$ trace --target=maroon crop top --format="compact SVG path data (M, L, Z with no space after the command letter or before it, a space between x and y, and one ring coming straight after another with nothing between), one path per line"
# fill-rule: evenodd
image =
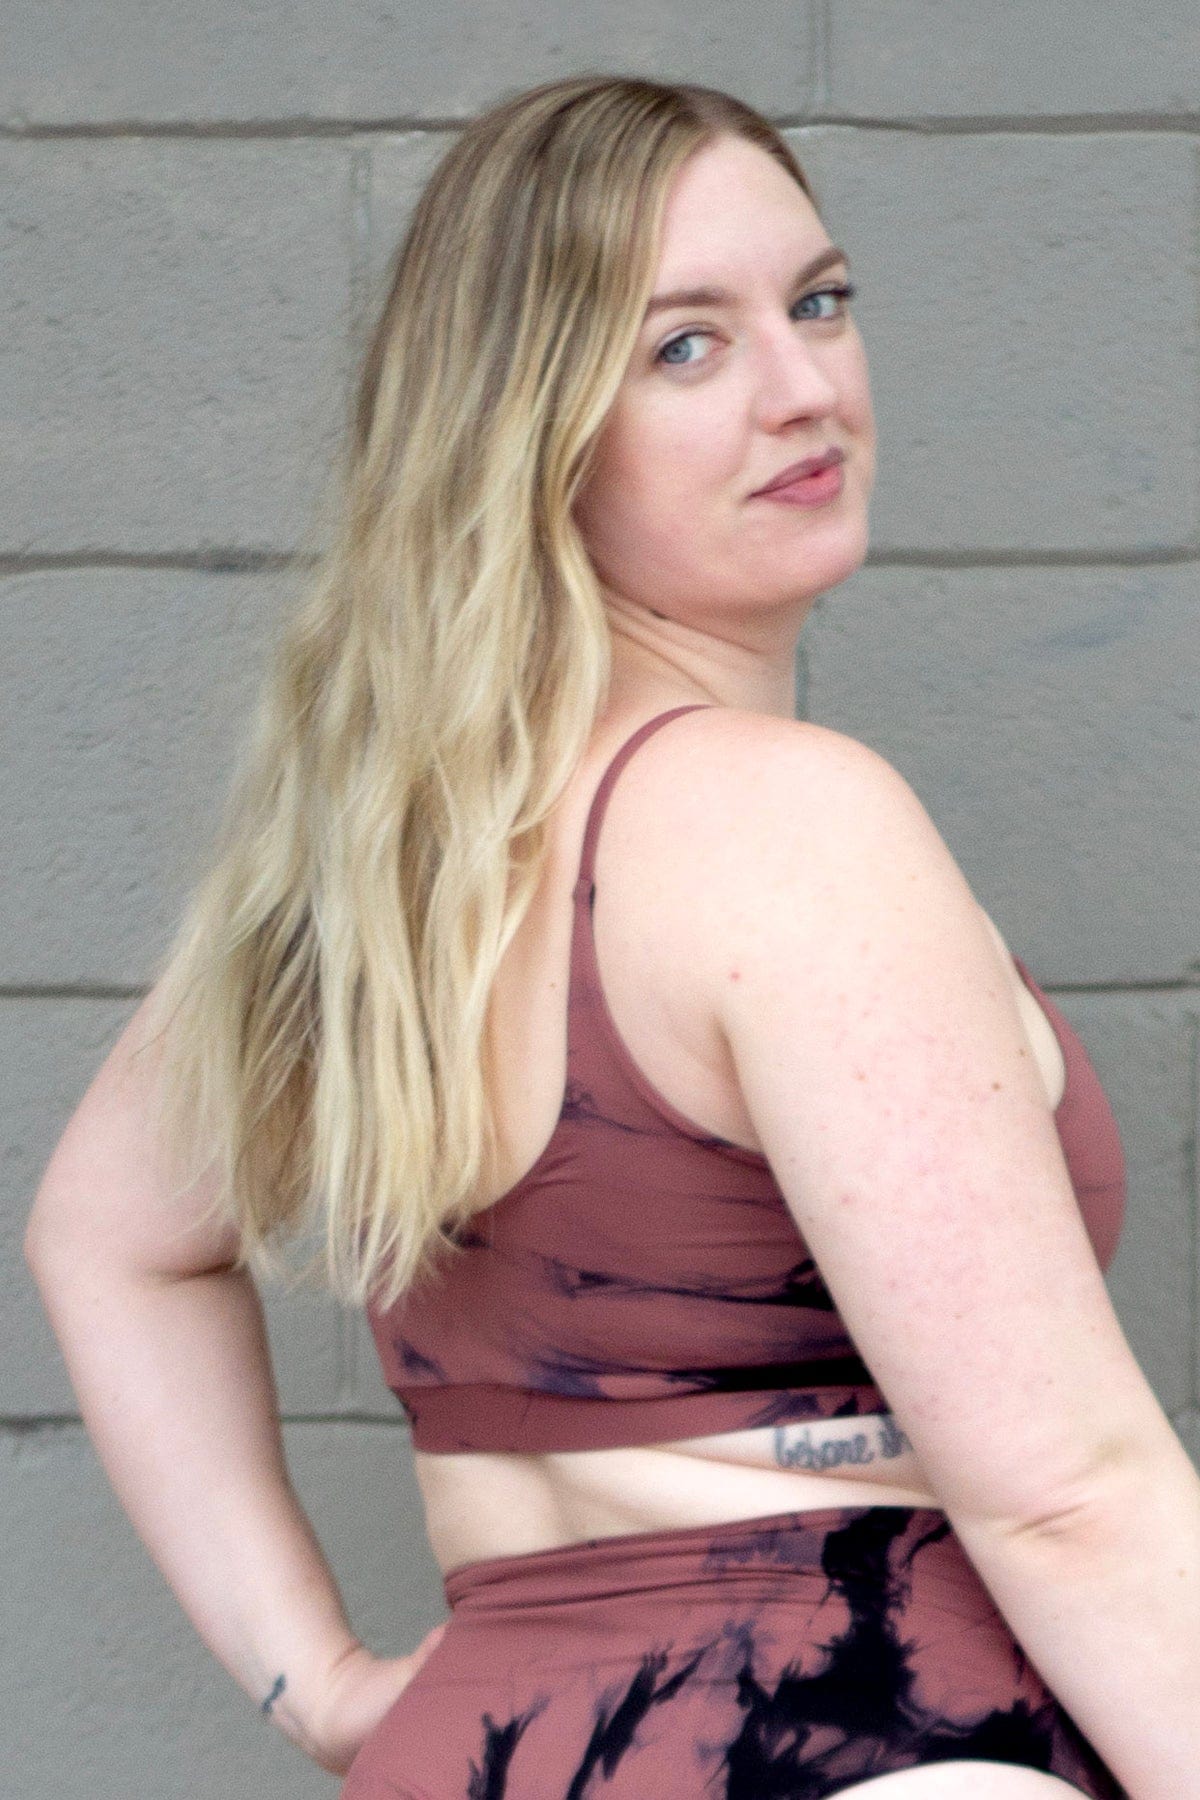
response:
M567 1077L561 1113L547 1146L516 1187L458 1231L464 1249L385 1310L366 1307L385 1378L409 1418L415 1449L546 1451L645 1444L781 1422L890 1410L842 1323L764 1155L707 1132L678 1112L647 1080L620 1038L600 987L592 930L596 843L608 797L622 766L651 733L694 706L686 704L650 719L617 751L597 788L589 814L576 886L570 968ZM1125 1165L1116 1121L1085 1048L1067 1021L1015 957L1021 975L1046 1011L1065 1054L1066 1086L1054 1118L1084 1221L1102 1268L1116 1252L1125 1207Z

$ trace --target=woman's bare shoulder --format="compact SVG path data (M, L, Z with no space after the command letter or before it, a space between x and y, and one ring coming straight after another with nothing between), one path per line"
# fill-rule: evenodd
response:
M680 1010L717 1021L722 1032L730 991L731 951L776 958L798 980L805 949L820 966L822 981L834 976L833 957L846 957L844 992L870 976L845 928L853 911L865 930L902 939L904 907L916 891L940 910L939 929L969 957L978 957L982 938L991 971L1011 975L1007 951L914 788L894 765L864 742L820 723L716 706L684 716L645 745L634 781L623 778L614 827L606 827L614 866L625 863L621 905L655 969L689 1002Z
M773 868L782 880L793 874L816 896L828 860L867 851L866 841L903 829L924 836L932 857L950 857L916 792L897 768L865 742L821 723L715 706L681 718L674 730L662 732L630 795L630 824L644 843L652 835L665 893L690 897L687 910L700 950L707 926L723 940L723 921L731 904L766 905L777 888ZM889 879L887 865L872 869L873 884Z
M682 783L683 794L690 790L712 812L722 806L748 830L777 825L781 803L787 809L803 804L837 803L848 787L889 785L898 790L909 787L900 772L877 750L844 732L821 723L728 707L712 707L688 716L673 748L664 744L664 771L668 762L678 776L693 770L693 779Z
M864 742L821 723L715 705L683 715L644 743L610 799L601 854L639 939L653 940L676 981L684 968L697 1007L705 1003L703 989L719 976L732 917L738 913L766 920L774 903L792 910L805 896L813 905L834 892L835 878L852 881L855 858L876 891L892 877L889 861L872 857L872 847L901 831L924 836L929 856L952 861L916 793L896 768Z
M750 832L777 827L781 811L834 800L845 784L906 783L883 756L858 739L821 723L725 706L708 706L680 717L667 731L656 732L635 759L640 768L632 783L623 777L622 788L638 788L648 811L657 812L669 834L689 837L696 824L720 832L731 826Z

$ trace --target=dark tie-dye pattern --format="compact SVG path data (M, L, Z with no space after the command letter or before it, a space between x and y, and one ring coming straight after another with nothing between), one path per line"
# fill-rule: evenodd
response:
M930 1509L879 1506L792 1513L710 1527L633 1534L467 1565L446 1577L449 1631L356 1758L339 1800L739 1800L823 1800L858 1782L898 1770L954 1761L1005 1764L1055 1774L1095 1800L1129 1800L1012 1636L943 1514Z
M524 1180L461 1231L461 1254L387 1311L367 1307L384 1374L408 1414L417 1449L547 1451L644 1444L786 1421L887 1411L887 1401L857 1352L764 1156L711 1135L678 1113L644 1076L615 1028L599 979L592 928L596 843L610 791L624 764L645 738L691 705L648 720L616 753L597 788L587 823L575 891L567 1017L568 1061L563 1104L553 1136ZM1115 1254L1125 1202L1124 1158L1115 1120L1081 1040L1018 962L1061 1040L1068 1081L1055 1121L1085 1223L1103 1267Z

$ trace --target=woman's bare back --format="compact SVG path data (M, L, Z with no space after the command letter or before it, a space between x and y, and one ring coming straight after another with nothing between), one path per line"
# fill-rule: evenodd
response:
M736 1431L648 1446L553 1453L415 1453L431 1548L443 1571L480 1558L521 1553L610 1534L713 1523L786 1511L868 1503L938 1507L905 1435L888 1413ZM617 1032L643 1074L673 1107L704 1130L761 1153L724 1041L700 979L687 979L701 958L683 911L658 904L672 850L661 796L684 777L689 752L683 721L644 744L612 791L597 852L593 932L605 1003ZM640 724L673 701L604 719L556 814L545 878L504 959L493 994L492 1027L500 1072L509 1079L499 1098L506 1155L492 1203L513 1188L546 1146L560 1111L566 1064L566 1005L574 886L588 810L607 761ZM1062 1049L1048 1019L1016 968L994 923L984 914L1001 954L1050 1106L1057 1106L1066 1080Z

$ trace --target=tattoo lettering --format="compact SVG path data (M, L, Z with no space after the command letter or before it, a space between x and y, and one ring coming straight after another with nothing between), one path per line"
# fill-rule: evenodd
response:
M820 1471L846 1463L860 1464L874 1461L874 1454L868 1446L865 1434L859 1432L850 1440L826 1439L813 1444L810 1428L805 1427L796 1440L788 1442L786 1426L775 1426L775 1449L777 1462L783 1467L797 1467Z
M260 1711L265 1715L270 1715L273 1705L285 1688L285 1678L281 1673L276 1679L271 1691L261 1705Z
M812 1428L807 1426L798 1431L778 1424L774 1429L775 1458L780 1467L801 1468L821 1472L844 1465L861 1465L876 1461L876 1453L870 1444L867 1432L859 1431L849 1437L830 1434L813 1440ZM879 1453L883 1458L893 1458L912 1448L911 1443L889 1414L884 1414L876 1430Z
M881 1452L884 1457L895 1457L913 1449L906 1435L895 1423L892 1414L884 1414L880 1428L880 1444Z

